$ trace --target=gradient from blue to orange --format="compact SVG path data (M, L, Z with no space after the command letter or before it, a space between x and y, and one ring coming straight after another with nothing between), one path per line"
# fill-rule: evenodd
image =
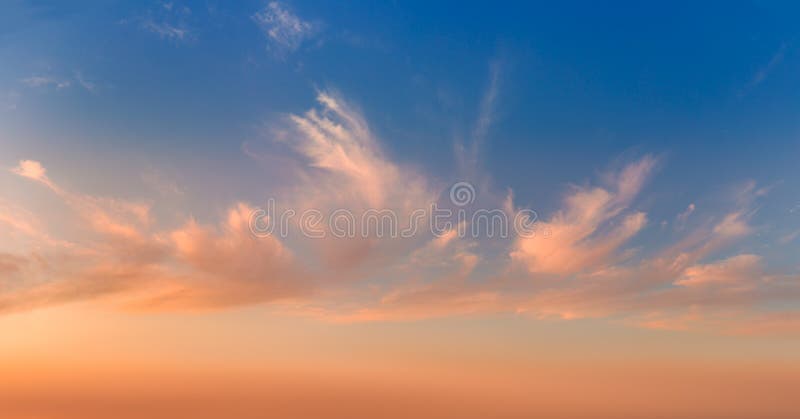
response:
M791 392L800 384L800 183L797 176L800 91L797 4L589 4L374 3L252 2L10 1L0 8L0 234L0 417L531 417L798 417L800 406ZM247 217L272 197L284 208L359 211L387 208L401 215L446 199L449 185L460 180L476 186L477 204L513 215L527 208L538 212L541 235L503 238L435 236L426 231L408 240L361 238L316 240L301 236L254 238Z

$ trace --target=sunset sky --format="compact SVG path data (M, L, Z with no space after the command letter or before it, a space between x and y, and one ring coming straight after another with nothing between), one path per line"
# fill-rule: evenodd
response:
M561 3L217 1L9 1L0 5L0 418L323 418L485 418L800 418L800 192L800 5L756 2L706 3Z

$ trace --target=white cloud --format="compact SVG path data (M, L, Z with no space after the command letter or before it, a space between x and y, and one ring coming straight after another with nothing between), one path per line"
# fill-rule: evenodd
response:
M31 88L39 88L54 87L59 90L68 88L72 86L74 81L75 83L84 89L90 92L94 92L96 88L96 84L86 79L81 72L76 71L73 78L37 75L32 76L20 79L21 83ZM14 92L13 96L14 100L20 96Z
M59 89L67 88L72 85L70 80L57 79L52 77L42 76L32 76L22 79L21 82L30 87L38 88L39 87L54 86Z
M189 32L187 29L178 27L166 22L157 22L153 20L147 20L142 24L143 28L157 35L162 39L177 40L182 40L187 36Z
M264 9L254 14L252 18L268 38L276 52L289 52L297 50L305 41L313 37L317 30L316 26L310 22L304 20L294 14L285 8L285 6L278 2L270 2Z
M189 40L193 38L193 32L188 22L192 14L191 8L184 6L179 6L171 2L160 3L160 7L149 10L144 16L139 16L129 19L122 20L121 23L138 23L141 29L154 34L162 39L174 42L180 42ZM92 90L91 88L84 86L88 90Z
M90 81L85 78L81 72L75 71L75 79L81 87L90 92L95 92L97 87L96 83Z

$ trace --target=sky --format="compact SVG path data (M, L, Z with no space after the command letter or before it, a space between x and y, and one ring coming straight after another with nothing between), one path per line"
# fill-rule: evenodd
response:
M9 1L0 6L0 375L0 408L14 417L296 417L527 417L545 414L549 417L798 417L800 406L789 391L800 383L800 185L795 162L800 155L799 6L790 2L560 3L221 1Z

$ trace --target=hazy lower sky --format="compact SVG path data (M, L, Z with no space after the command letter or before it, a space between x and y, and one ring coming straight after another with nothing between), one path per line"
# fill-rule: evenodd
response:
M508 417L798 417L800 406L791 390L800 384L800 182L796 165L800 154L800 6L790 3L553 3L223 1L30 1L6 1L0 9L0 371L0 415L14 417Z

